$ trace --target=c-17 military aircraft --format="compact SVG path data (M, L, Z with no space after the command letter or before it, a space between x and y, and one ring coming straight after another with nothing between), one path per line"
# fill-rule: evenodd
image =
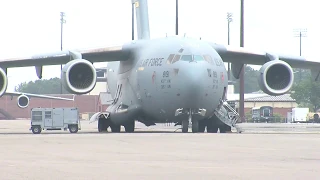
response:
M176 36L150 39L148 12L147 0L134 0L135 5L138 35L138 40L131 41L120 46L116 46L85 50L67 50L53 53L41 54L28 58L15 58L1 61L1 67L5 69L12 67L35 66L40 77L43 65L52 65L67 64L63 67L61 76L64 86L70 93L79 94L86 94L94 88L97 81L96 69L93 65L94 62L108 62L107 84L113 98L112 104L103 112L98 112L90 119L93 121L98 120L98 128L100 132L105 131L110 127L112 132L120 132L120 127L124 126L126 132L134 132L135 126L135 120L142 122L147 126L163 123L172 122L182 126L182 132L187 133L189 124L191 124L193 132L204 132L206 128L208 133L224 132L229 131L236 122L228 116L229 108L225 97L228 85L226 69L223 62L230 62L233 76L239 79L239 74L244 64L262 65L258 80L260 88L268 95L283 95L291 89L294 77L292 68L311 68L314 80L318 80L320 63L306 60L302 57L289 56L249 50L245 48L226 46L202 40ZM6 81L5 71L1 71L2 79Z

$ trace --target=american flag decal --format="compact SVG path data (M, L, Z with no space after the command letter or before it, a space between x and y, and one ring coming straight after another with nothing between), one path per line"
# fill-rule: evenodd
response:
M152 83L154 83L156 76L156 72L154 70L152 77Z
M225 73L221 72L221 77L220 75L221 79L221 82L224 82L224 74Z

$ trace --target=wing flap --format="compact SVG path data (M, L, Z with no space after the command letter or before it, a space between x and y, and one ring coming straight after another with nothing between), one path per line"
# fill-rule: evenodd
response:
M58 97L45 95L37 94L26 93L18 92L5 92L4 95L16 96L25 95L29 97L43 98L48 99L63 100L70 101L74 101L75 96L74 94L72 99L68 98Z

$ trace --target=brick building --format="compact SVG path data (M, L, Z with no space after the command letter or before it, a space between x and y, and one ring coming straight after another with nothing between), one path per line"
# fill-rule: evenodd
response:
M287 112L291 112L293 108L297 107L297 104L295 99L291 98L290 94L286 94L278 96L272 96L265 94L257 94L254 93L250 94L245 94L244 105L244 109L245 113L251 112L252 108L254 107L269 106L273 107L273 112L277 114L280 114L283 118L287 117ZM233 100L236 102L236 108L238 108L239 96L239 94L233 94L232 96L238 98Z
M83 113L96 112L99 110L98 104L99 105L98 101L99 97L98 95L83 95L75 96L75 101L56 100L40 98L33 98L35 97L30 98L30 103L28 107L24 109L19 108L17 105L17 97L13 97L11 100L11 96L10 96L5 95L0 98L0 118L5 120L5 116L10 116L10 115L14 118L29 118L30 116L31 109L37 107L46 107L50 108L55 107L75 107L79 108L79 113ZM72 95L49 95L52 96L70 98L72 98Z
M34 97L30 98L30 103L28 107L24 109L19 108L17 105L17 96L13 97L5 95L0 98L0 119L30 118L30 113L32 108L39 107L55 108L60 107L78 107L80 115L86 113L91 114L100 111L105 111L107 107L111 104L112 99L110 93L108 93L108 89L107 84L105 80L106 76L106 67L102 68L97 68L97 77L99 80L96 84L95 88L88 94L75 96L75 101L56 100L41 98L36 98ZM72 99L73 95L61 94L55 95L48 95L50 96L63 97Z
M101 111L105 111L112 102L112 98L110 93L106 92L100 92L98 100L98 107L99 109L97 110Z

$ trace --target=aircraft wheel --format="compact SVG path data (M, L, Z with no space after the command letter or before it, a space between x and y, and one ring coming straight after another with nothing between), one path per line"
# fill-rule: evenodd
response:
M121 130L121 125L112 125L110 126L112 131L113 132L120 132Z
M125 130L125 131L130 133L133 132L134 132L135 126L135 121L131 121L133 122L130 122L125 125L124 124Z
M194 133L198 133L199 131L199 121L198 120L194 120L192 123L192 132Z
M183 133L187 133L188 131L189 125L189 121L187 120L183 120L182 123L182 131Z
M107 120L103 118L100 118L98 121L98 132L107 132L107 130L109 126Z
M199 121L199 131L197 132L204 132L205 131L206 123L207 120L203 120Z
M227 124L226 128L226 132L231 132L231 126L228 126Z
M207 133L217 133L218 129L218 126L216 122L214 121L216 120L208 120L207 129Z
M224 124L219 127L220 133L224 133L229 132L231 131L231 127L225 124Z

